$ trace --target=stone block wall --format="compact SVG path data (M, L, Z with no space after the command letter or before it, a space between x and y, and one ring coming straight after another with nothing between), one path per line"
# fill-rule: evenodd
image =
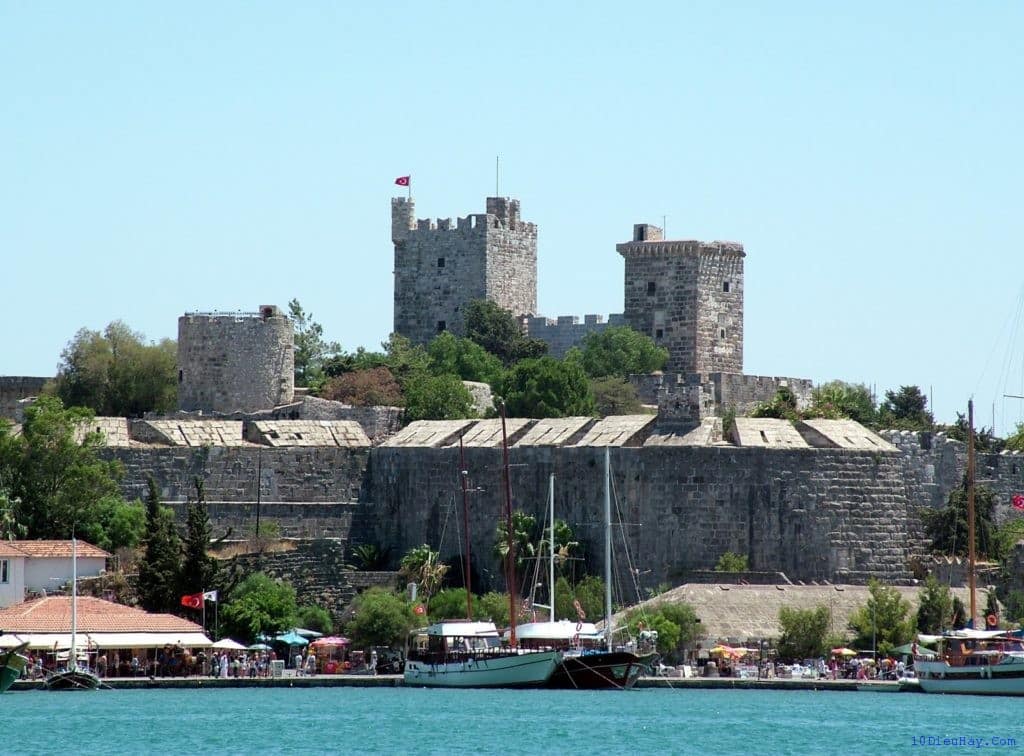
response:
M518 200L487 197L487 212L458 219L454 229L449 219L414 220L415 205L411 199L397 198L392 199L392 233L394 245L394 331L418 343L426 343L444 329L462 336L464 308L471 300L487 298L517 316L536 313L537 227L521 220Z
M0 380L0 418L5 418L20 424L24 418L25 401L39 395L49 378L43 377L11 376L2 376Z
M839 450L782 451L728 447L649 447L612 449L611 457L618 516L646 588L673 581L690 569L711 569L725 550L747 555L753 570L783 572L792 579L862 582L872 576L891 581L909 579L908 503L902 478L902 455ZM455 559L463 552L457 533L457 449L403 449L383 447L374 451L369 493L374 541L392 545L396 554L424 542L440 548L445 559ZM515 506L543 518L548 473L555 472L556 516L568 521L587 550L592 567L597 570L602 549L603 450L584 447L511 449L511 472ZM474 570L489 587L501 584L491 553L496 523L502 507L500 450L467 449L467 466L473 490L470 524ZM622 541L616 542L617 570L626 563Z
M213 413L253 412L291 403L294 393L293 323L275 307L268 304L255 313L190 313L178 319L178 401L180 410Z
M340 539L321 538L316 540L296 542L294 550L237 556L233 561L246 572L262 571L274 578L286 580L295 588L298 605L317 605L326 609L336 621L343 616L344 610L360 590L373 586L390 587L397 583L397 573L357 572L348 569L346 562L347 543Z
M625 261L624 290L624 315L627 323L636 330L651 337L658 345L668 349L670 356L665 370L682 373L743 372L743 245L730 242L666 241L661 239L661 229L642 225L634 227L634 240L615 246Z
M677 423L698 422L708 417L721 416L731 408L739 415L749 414L759 403L770 401L781 387L788 387L796 395L798 408L809 407L813 383L809 379L759 376L725 373L683 374L668 372L648 375L635 375L629 377L643 403L658 404L660 425Z
M524 330L529 337L541 340L548 344L549 355L561 359L573 346L579 346L588 335L601 332L610 326L626 325L623 314L611 314L606 322L603 315L586 314L581 324L578 316L560 316L556 319L547 318L542 316L524 318Z

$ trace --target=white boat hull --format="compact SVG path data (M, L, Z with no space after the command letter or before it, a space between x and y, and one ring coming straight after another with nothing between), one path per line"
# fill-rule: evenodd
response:
M928 662L920 661L915 664L920 688L927 693L991 695L1009 695L1024 696L1024 661L1015 660L1009 663L971 666L952 666L940 661Z
M426 687L463 687L467 688L512 687L540 687L546 683L561 660L561 654L555 651L489 656L482 655L464 660L434 664L413 660L406 661L404 680L407 685Z

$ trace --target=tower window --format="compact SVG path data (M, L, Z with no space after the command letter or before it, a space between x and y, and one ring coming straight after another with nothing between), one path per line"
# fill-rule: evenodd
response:
M655 338L659 339L664 337L663 336L664 334L663 329L659 328L655 330Z
M437 332L440 333L444 332L446 329L446 320L438 320L437 323Z
M723 292L729 292L730 290L730 282L726 280L727 281L723 281Z
M178 382L179 384L183 382L183 370L179 369L178 374Z
M726 333L725 329L720 329L720 338L724 338L723 339L726 337Z
M651 295L655 294L656 290L656 283L650 280L647 284L647 295Z
M438 258L437 259L437 267L440 268L445 268L445 259L444 257L440 257Z

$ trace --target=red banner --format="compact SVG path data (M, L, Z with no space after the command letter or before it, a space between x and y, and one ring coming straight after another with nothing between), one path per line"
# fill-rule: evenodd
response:
M1020 510L1024 510L1024 494L1018 494L1013 495L1011 500L1014 508Z
M408 187L411 181L411 174L406 176L402 176L395 179L394 183L399 186Z
M181 597L181 605L188 608L195 609L201 609L203 606L204 594L200 592L195 594L187 595Z

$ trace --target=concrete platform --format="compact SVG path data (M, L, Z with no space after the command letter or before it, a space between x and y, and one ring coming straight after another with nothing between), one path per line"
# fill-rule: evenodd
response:
M520 447L535 446L564 446L576 444L597 421L591 417L569 417L565 418L557 418L539 419L514 446Z
M810 448L810 446L796 429L790 421L781 419L767 418L736 418L735 423L739 446L783 449Z
M797 423L796 428L810 445L823 448L839 448L874 451L897 452L897 448L881 437L855 421L847 419L829 419L817 418Z
M611 446L642 446L652 432L657 419L657 415L622 415L605 417L592 426L575 446L581 447L590 446L598 447Z
M437 448L450 445L453 441L457 442L459 435L469 429L476 421L472 420L424 421L413 422L386 441L382 447L422 447Z

